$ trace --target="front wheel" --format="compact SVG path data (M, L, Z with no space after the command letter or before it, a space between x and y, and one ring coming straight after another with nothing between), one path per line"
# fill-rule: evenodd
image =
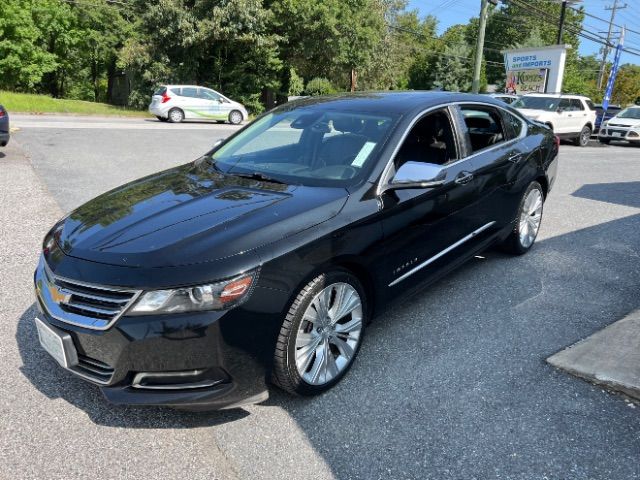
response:
M293 394L306 395L316 395L328 390L344 376L351 366L359 350L364 333L365 324L369 314L364 290L358 279L346 270L336 269L318 276L305 285L298 294L284 320L277 343L274 359L273 381L283 389Z
M236 110L234 110L230 112L229 117L229 122L234 125L238 125L242 122L243 118L243 116L241 112Z
M518 215L515 219L513 229L502 245L503 249L512 254L521 255L527 252L533 245L536 239L541 223L543 211L544 197L542 188L539 183L534 181L530 184L522 198L518 211Z
M574 140L574 144L577 146L585 147L588 145L591 135L591 129L589 126L585 125L582 129L578 137Z

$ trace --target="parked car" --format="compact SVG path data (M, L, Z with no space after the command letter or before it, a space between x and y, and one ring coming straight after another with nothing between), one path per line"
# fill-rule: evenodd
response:
M149 112L154 115L161 121L168 121L172 123L180 123L186 119L213 120L220 122L227 121L235 125L247 120L249 116L247 111L243 105L228 98L216 91L205 87L189 85L166 85L159 88L154 92L149 108Z
M277 107L219 144L196 161L130 183L91 200L55 224L46 236L34 279L39 312L35 321L42 346L67 370L101 387L106 398L115 404L164 405L185 408L221 408L265 400L269 381L294 394L313 395L331 388L348 372L362 343L367 324L390 300L411 295L495 243L515 254L525 254L534 244L543 215L543 204L553 186L557 167L558 141L550 129L529 120L505 104L485 96L434 92L387 92L308 98Z
M10 126L9 115L5 108L0 104L0 146L3 147L7 145L10 139Z
M612 140L621 140L636 144L640 144L640 106L632 106L623 110L609 120L605 121L599 133L598 140L602 143L608 144Z
M491 96L491 97L504 102L504 103L511 104L518 100L520 97L519 95L509 94L498 93L494 93L489 95Z
M618 105L609 105L606 111L603 108L601 104L596 104L595 107L596 113L596 117L594 133L598 133L601 126L601 122L609 120L619 113L622 109L622 107ZM604 120L603 119L603 113L604 115Z
M554 94L526 94L511 105L528 117L541 123L548 125L560 138L573 141L575 145L586 147L595 128L596 116L595 106L587 97L576 95Z

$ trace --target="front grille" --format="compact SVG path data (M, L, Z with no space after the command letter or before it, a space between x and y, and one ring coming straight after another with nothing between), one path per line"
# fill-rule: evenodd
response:
M608 132L609 135L613 135L617 133L621 135L621 136L625 136L627 133L627 131L623 130L609 129Z
M98 383L105 384L109 383L115 370L109 365L99 360L93 358L78 354L78 364L73 367L76 372Z
M85 283L55 276L45 267L45 275L49 293L46 297L45 306L55 318L65 322L95 329L106 329L121 316L124 312L138 297L140 291L130 290Z

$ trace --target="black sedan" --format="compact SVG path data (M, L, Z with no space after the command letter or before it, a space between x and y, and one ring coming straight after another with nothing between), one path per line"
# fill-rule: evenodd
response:
M530 250L540 227L544 203L556 176L558 141L549 129L530 121L504 103L487 97L439 92L395 92L320 97L286 104L258 118L196 161L132 182L90 201L59 221L44 239L43 252L34 276L39 316L35 319L41 344L65 369L101 387L106 398L116 404L165 405L189 409L230 407L265 400L270 382L293 394L316 395L335 385L349 371L361 345L367 324L392 300L414 293L494 243L517 255Z
M9 141L10 137L10 128L9 117L8 113L4 107L0 104L0 146L3 147L7 145Z

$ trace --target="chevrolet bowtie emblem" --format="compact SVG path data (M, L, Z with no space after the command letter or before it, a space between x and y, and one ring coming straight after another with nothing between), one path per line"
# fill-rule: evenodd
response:
M67 303L71 299L71 295L61 292L58 287L49 283L47 287L52 300L58 304L62 304Z

